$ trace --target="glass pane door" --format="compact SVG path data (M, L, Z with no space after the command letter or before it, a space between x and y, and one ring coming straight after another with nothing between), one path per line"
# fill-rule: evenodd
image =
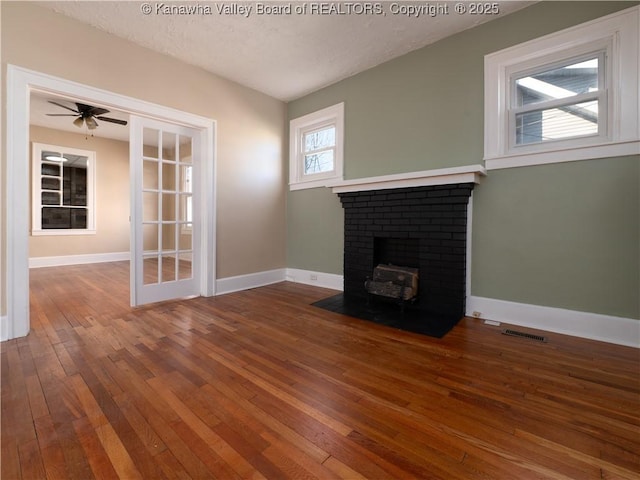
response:
M168 124L164 124L144 119L138 119L138 140L140 144L135 148L137 185L136 194L138 200L134 214L136 226L136 294L136 304L195 295L199 294L197 242L196 233L198 229L194 208L198 203L193 199L197 193L192 180L196 166L193 155L199 132ZM132 122L132 135L135 126Z

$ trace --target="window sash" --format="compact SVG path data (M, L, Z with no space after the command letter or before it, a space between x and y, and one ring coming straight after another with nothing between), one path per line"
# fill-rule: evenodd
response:
M336 127L335 122L330 122L320 126L316 126L306 129L302 132L301 147L303 154L315 153L317 151L330 148L335 148L336 142L336 137L335 139L336 131ZM307 138L311 136L329 130L333 130L333 143L328 144L314 148L308 149L306 148L307 142L306 143Z
M336 146L335 131L337 127L336 122L324 122L324 123L313 125L301 131L300 140L300 149L297 161L301 163L302 175L305 178L309 178L320 177L334 174L336 170L336 163L335 159L336 155ZM308 136L324 131L330 129L334 129L334 140L333 144L329 146L325 146L313 149L306 149L306 140ZM307 157L314 155L319 155L327 151L332 151L332 165L330 169L321 171L308 171Z
M560 60L524 70L512 71L509 77L510 92L508 114L507 114L509 141L509 150L514 150L526 148L533 148L537 145L546 145L552 143L578 141L583 138L596 137L606 137L607 133L608 104L607 99L608 94L607 81L607 66L606 62L607 48L601 48L583 54L561 58ZM560 98L556 98L518 106L517 91L517 82L523 79L593 59L598 59L597 81L598 89L591 92L581 93ZM561 109L593 101L597 101L598 109L596 115L597 131L549 139L541 138L537 141L518 142L518 117L528 113L549 111L555 109Z
M537 65L532 68L515 70L511 69L510 76L511 100L509 105L513 108L517 108L517 82L529 77L534 77L541 74L547 73L594 59L598 61L597 83L598 89L588 93L595 93L606 89L606 72L607 68L606 61L608 47L602 47L579 55L567 56L560 56L560 60L547 63L543 65ZM575 98L577 94L550 100L561 100ZM534 105L541 103L537 101Z
M304 164L303 167L303 174L305 177L318 175L330 173L335 171L335 147L329 147L331 148L326 148L312 151L304 154L302 158ZM324 170L314 171L310 171L308 157L321 156L326 152L331 152L331 168Z
M514 149L525 147L529 147L533 145L548 144L552 142L563 142L591 137L606 136L607 128L607 112L606 91L599 91L592 94L584 94L562 99L539 103L522 107L512 109L509 113L510 148ZM597 101L598 108L597 119L597 131L593 133L578 134L569 136L551 139L543 139L533 142L518 142L517 137L518 127L517 118L524 114L536 112L543 112L556 109L561 109L586 103L594 101Z

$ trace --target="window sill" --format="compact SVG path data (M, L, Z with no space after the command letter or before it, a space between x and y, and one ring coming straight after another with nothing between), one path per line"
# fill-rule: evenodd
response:
M327 187L338 182L342 182L343 178L340 176L334 176L330 177L325 177L320 179L292 182L289 185L290 191L294 191L299 190L315 188Z
M52 229L50 230L32 230L31 235L34 236L67 236L90 235L95 235L97 230L93 230L83 229L82 230L76 229Z
M633 141L588 145L577 147L522 153L499 155L484 158L486 170L491 170L558 163L632 155L637 155L640 151L640 140L633 140Z

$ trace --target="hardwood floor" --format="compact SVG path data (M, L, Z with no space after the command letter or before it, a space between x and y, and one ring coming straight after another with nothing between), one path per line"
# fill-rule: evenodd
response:
M2 479L220 478L473 479L637 479L640 473L640 350L547 333L547 344L503 335L500 329L466 317L443 339L430 338L323 311L308 305L335 292L288 282L218 297L163 303L137 309L128 307L128 263L118 263L31 270L32 331L28 337L2 343Z

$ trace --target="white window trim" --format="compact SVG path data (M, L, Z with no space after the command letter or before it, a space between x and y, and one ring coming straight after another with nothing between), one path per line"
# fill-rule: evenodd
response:
M96 235L96 210L95 206L96 174L96 152L48 144L45 144L33 142L32 147L32 225L31 232L32 236L59 236L82 235ZM87 206L88 212L86 229L42 229L41 192L41 175L39 174L41 162L41 152L45 150L58 151L68 154L87 157Z
M639 73L639 45L640 5L485 56L485 118L484 159L487 170L637 154L640 150ZM512 146L509 114L511 79L513 73L598 50L606 50L607 88L606 101L608 108L603 121L606 131L597 135L530 145Z
M340 103L297 118L290 121L290 147L289 164L290 176L289 185L291 190L297 190L310 188L325 187L330 183L343 179L344 122L344 103ZM324 125L335 125L335 143L334 167L333 171L304 175L304 155L302 151L302 140L304 133Z

